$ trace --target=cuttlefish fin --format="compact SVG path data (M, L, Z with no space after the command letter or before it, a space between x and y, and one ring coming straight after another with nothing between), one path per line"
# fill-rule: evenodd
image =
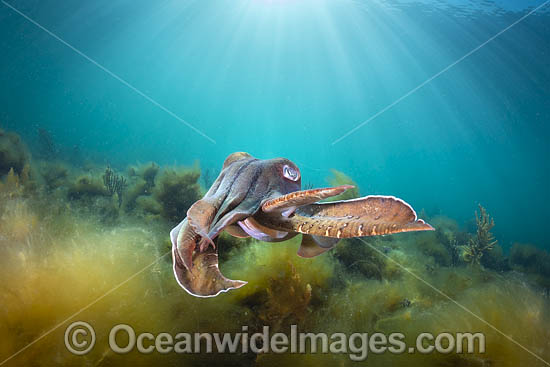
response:
M202 199L197 201L191 206L187 212L187 217L189 224L197 235L201 235L201 239L199 243L199 248L202 253L209 245L216 247L212 239L208 234L209 230L217 211L215 206L206 200Z
M262 211L269 213L279 211L285 216L287 217L291 215L297 207L312 204L320 200L330 197L338 195L349 189L355 187L351 185L343 185L335 187L315 189L298 191L287 194L267 201L262 204Z
M175 246L173 246L172 257L173 255L173 268L175 276L180 286L186 290L189 294L200 297L213 297L223 292L233 289L239 288L248 283L240 280L232 280L225 277L220 271L218 265L218 255L215 248L209 247L203 252L194 252L192 256L192 267L186 266Z
M334 247L339 240L338 239L322 237L318 236L306 235L302 235L302 239L300 247L297 253L300 257L309 258L317 256L329 250Z

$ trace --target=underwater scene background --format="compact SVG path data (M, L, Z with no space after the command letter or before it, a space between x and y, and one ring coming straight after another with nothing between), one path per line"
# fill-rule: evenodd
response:
M547 232L550 178L550 6L541 0L471 1L256 0L158 1L43 1L19 0L0 3L0 288L0 365L217 365L268 365L477 366L545 366L550 360L550 244ZM188 207L202 197L221 169L225 157L240 150L262 159L286 157L301 169L303 188L353 183L358 187L345 198L374 194L393 195L409 202L436 231L342 240L333 250L310 260L296 256L300 238L272 244L222 234L219 242L221 267L228 276L249 281L246 286L211 299L194 298L177 286L172 271L169 230L185 217ZM109 328L120 323L132 325L137 332L238 332L247 324L251 333L267 325L274 331L287 332L291 324L310 332L403 332L410 343L420 332L484 332L487 352L472 354L370 354L365 362L353 362L347 354L170 354L113 353L108 347ZM96 347L83 357L70 354L62 341L67 324L82 319L93 325L97 335ZM121 192L110 191L103 178L110 170L126 180Z

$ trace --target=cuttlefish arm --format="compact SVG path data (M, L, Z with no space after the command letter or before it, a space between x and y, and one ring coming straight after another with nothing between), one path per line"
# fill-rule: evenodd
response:
M277 231L259 226L252 229L243 226L260 206L259 201L255 204L249 200L244 200L228 213L220 218L217 222L211 219L215 212L212 205L203 205L200 200L193 205L188 212L188 217L172 230L171 237L173 248L173 266L174 274L178 282L189 294L200 297L212 297L232 289L239 288L248 283L241 280L233 280L226 277L222 274L218 266L218 258L216 242L218 234L223 230L227 230L238 237L246 237L250 235L243 228L254 231L258 228L262 228L267 233L277 233ZM261 240L270 241L271 237L267 236ZM200 228L208 228L211 227L209 233Z
M242 286L248 283L240 280L232 280L225 277L220 271L218 267L218 256L216 247L208 247L202 252L198 251L192 252L192 265L189 269L184 263L176 246L177 237L188 224L186 219L171 232L171 238L173 245L172 249L173 267L174 273L178 284L190 294L199 297L213 297L223 292L242 287Z
M343 185L341 186L333 187L298 191L287 194L267 201L262 204L262 211L268 213L277 212L281 212L283 216L288 217L298 207L314 203L326 198L338 195L349 189L354 188L352 185Z
M216 223L212 219L216 212L215 207L203 199L196 202L188 211L188 217L172 230L171 237L173 248L173 266L174 274L179 284L190 294L199 297L212 297L229 290L238 288L246 284L245 281L229 279L222 274L218 266L218 258L216 242L219 232L238 220L247 218L254 213L254 205L246 201L242 202L233 210ZM238 231L239 235L243 236L247 233ZM255 206L259 208L259 203ZM210 228L209 232L205 232Z
M297 254L306 257L312 257L324 252L333 247L339 239L346 238L392 234L401 232L434 230L434 228L417 217L416 213L411 206L402 200L391 196L368 196L362 198L324 203L310 204L297 208L293 215L287 217L273 215L267 212L258 212L254 217L257 221L270 228L296 232L303 234L302 246Z
M224 224L230 224L224 216L236 214L229 212L227 208L241 207L242 216L251 215L256 208L248 207L243 209L241 204L245 198L248 187L242 188L242 179L238 180L240 171L254 159L248 154L239 152L229 156L224 163L222 171L205 196L196 202L188 209L184 226L180 224L176 240L175 246L184 265L190 270L193 266L192 256L195 250L202 252L209 246L215 247L214 238L219 234L220 222ZM213 227L217 229L212 231Z

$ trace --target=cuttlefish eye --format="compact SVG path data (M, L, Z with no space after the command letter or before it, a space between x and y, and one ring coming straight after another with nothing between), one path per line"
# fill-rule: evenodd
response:
M284 165L283 170L283 176L288 179L294 181L298 181L299 177L299 172L294 168L288 165Z

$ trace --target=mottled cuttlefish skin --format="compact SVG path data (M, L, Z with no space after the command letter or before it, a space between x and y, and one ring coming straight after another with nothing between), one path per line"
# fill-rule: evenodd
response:
M305 257L317 256L333 247L339 239L345 238L380 235L411 231L434 230L431 226L418 218L412 207L400 199L390 196L371 196L350 200L319 203L320 200L338 195L353 187L349 185L300 191L301 185L301 175L297 165L285 158L259 160L244 152L238 152L228 156L218 177L203 198L191 206L185 219L170 232L175 277L179 283L189 294L200 297L211 297L245 285L245 281L228 279L219 271L216 241L219 234L224 230L236 237L242 238L249 237L268 242L281 242L302 233L302 242L297 255Z
M412 207L400 199L390 196L369 196L357 199L313 204L298 208L291 216L281 218L261 211L255 215L256 220L273 229L297 232L303 234L337 238L347 238L369 236L384 235L403 232L429 230L433 230L432 226L417 218Z

